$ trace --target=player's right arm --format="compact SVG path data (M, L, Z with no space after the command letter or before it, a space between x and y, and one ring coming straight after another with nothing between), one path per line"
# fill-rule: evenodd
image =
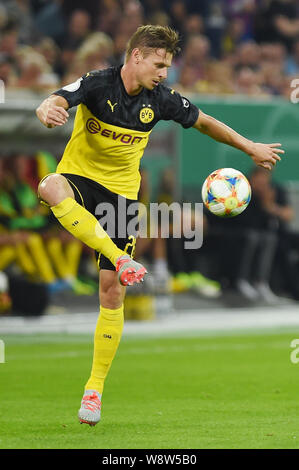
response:
M66 123L69 116L67 110L69 107L68 101L64 97L53 94L44 100L36 110L36 114L41 123L46 127L51 128L64 125Z
M97 71L92 71L79 78L74 82L52 93L48 98L43 101L36 111L37 116L43 125L50 128L63 125L66 123L69 116L67 110L82 103L86 104L90 98L92 101L94 96L93 90L97 87L98 81L98 75Z

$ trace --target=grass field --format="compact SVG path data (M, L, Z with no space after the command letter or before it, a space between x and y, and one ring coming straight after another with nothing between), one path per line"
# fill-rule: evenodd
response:
M299 403L299 364L292 364L290 360L290 343L297 335L293 333L244 335L235 336L156 338L123 338L106 383L103 399L102 421L94 428L77 423L77 414L85 381L89 375L92 353L92 338L88 335L80 336L62 335L10 336L2 337L5 342L6 364L0 364L0 448L5 449L51 449L55 448L100 449L206 449L299 448L299 429L298 425Z

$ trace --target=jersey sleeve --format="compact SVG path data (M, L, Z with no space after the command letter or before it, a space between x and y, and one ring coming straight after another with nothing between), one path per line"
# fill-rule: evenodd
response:
M99 83L96 72L89 72L83 76L79 78L74 82L65 86L58 90L52 93L55 95L63 96L67 101L69 105L69 109L82 103L87 105L93 90Z
M161 101L162 106L160 107L161 111L161 119L166 120L173 120L181 124L184 128L188 128L194 125L198 118L199 113L199 109L186 98L180 95L179 93L172 89L162 86Z

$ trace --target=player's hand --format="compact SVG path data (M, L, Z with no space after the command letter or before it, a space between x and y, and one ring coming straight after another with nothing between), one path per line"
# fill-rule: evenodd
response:
M267 169L271 171L276 162L281 160L280 154L286 153L280 148L282 144L278 143L268 144L258 143L254 143L249 153L249 155L256 164L257 165Z
M41 106L37 109L36 113L39 119L46 127L51 128L64 125L67 121L69 116L68 112L61 106L55 105L51 100L47 99L40 105Z

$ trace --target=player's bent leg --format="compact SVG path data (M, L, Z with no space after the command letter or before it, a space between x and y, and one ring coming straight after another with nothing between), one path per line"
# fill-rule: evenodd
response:
M119 284L117 272L103 269L100 272L100 313L96 327L94 338L94 351L92 368L90 377L85 387L85 390L78 416L80 422L94 425L100 420L101 414L101 400L104 384L106 378L119 345L122 333L124 321L124 310L123 303L125 295L125 288Z
M76 201L74 193L66 178L62 175L58 174L50 174L40 183L38 192L41 199L48 203L54 215L65 229L69 231L72 235L84 243L91 248L101 253L111 261L114 266L116 265L116 260L120 257L124 255L124 251L118 248L102 227L94 215L93 215Z

